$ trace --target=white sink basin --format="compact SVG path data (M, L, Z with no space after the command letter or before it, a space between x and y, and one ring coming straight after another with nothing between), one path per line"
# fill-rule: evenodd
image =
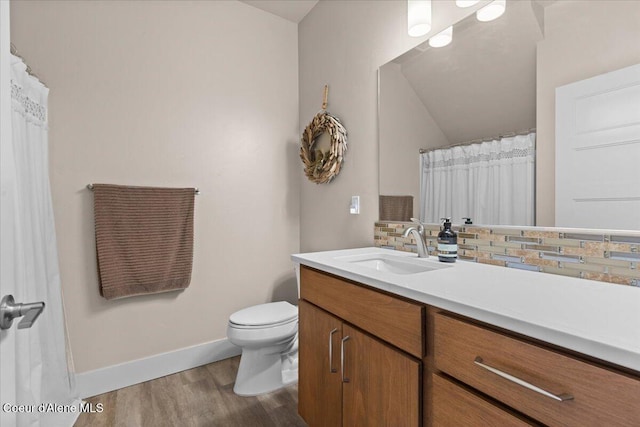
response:
M339 257L337 259L351 263L355 265L363 266L378 271L404 275L421 273L451 267L448 265L439 264L431 260L425 258L398 256L383 254L365 254L353 256Z

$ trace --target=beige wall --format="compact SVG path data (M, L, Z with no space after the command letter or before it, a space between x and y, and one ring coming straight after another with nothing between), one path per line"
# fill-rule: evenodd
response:
M635 64L640 63L640 1L586 1L560 1L545 8L545 39L538 44L537 59L537 179L536 224L542 226L553 226L555 222L555 88L567 84Z
M463 9L457 8L454 2L434 1L432 32L425 37L416 39L407 35L406 1L348 1L333 0L319 2L299 25L300 131L304 128L321 107L323 84L329 84L330 90L328 110L339 117L347 129L349 148L341 174L329 185L317 185L308 181L301 173L301 251L308 251L373 245L372 226L378 215L379 174L378 169L377 91L377 73L378 67L427 39L429 35L434 34L463 18L489 1L484 1L471 8ZM350 195L361 195L361 215L349 215Z
M224 338L229 314L242 307L281 298L295 299L295 278L289 254L299 251L299 203L297 27L292 23L239 2L138 1L130 2L13 1L11 5L12 40L33 69L50 88L50 155L52 188L62 280L71 347L77 373ZM91 182L163 186L198 186L203 194L196 197L194 265L191 286L185 291L109 301L99 297L92 220L92 195L84 186Z
M420 161L417 154L421 148L434 148L448 145L449 142L402 72L399 64L391 62L379 67L379 141L385 141L379 145L379 190L381 195L411 195L414 199L413 206L414 210L413 217L418 218L420 205Z

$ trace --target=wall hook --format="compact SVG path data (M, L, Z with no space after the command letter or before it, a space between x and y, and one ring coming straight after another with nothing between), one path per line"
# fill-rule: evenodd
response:
M326 110L328 103L328 92L329 88L327 84L325 84L324 89L323 101L322 106L322 110Z

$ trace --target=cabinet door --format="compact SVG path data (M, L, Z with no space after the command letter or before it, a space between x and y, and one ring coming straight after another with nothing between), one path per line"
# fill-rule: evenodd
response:
M303 419L312 427L326 426L331 427L340 426L342 417L342 386L340 372L340 343L342 336L342 321L326 312L301 299L299 306L299 359L298 410Z
M343 328L344 343L343 398L343 426L390 426L399 427L420 425L420 403L421 365L419 361L344 323Z

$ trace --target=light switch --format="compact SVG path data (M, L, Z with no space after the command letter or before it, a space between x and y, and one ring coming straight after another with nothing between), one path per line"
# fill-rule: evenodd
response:
M360 203L359 196L353 196L351 197L350 214L359 214L360 212Z

